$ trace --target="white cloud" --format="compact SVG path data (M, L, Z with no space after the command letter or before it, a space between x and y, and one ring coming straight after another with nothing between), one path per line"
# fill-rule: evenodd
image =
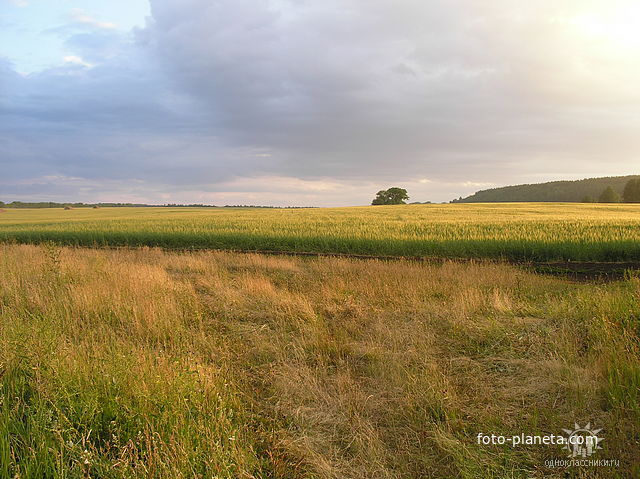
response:
M72 20L77 23L86 25L100 29L115 29L116 25L111 22L105 22L99 21L94 18L82 9L72 9L71 14Z
M80 57L75 55L68 55L63 58L64 62L68 64L80 65L81 66L89 68L93 67L93 64L87 62Z
M256 192L275 191L291 193L312 192L334 192L344 190L345 184L332 179L305 180L293 177L277 176L259 176L257 177L241 177L225 182L213 185L214 188L220 191L234 192L251 191Z

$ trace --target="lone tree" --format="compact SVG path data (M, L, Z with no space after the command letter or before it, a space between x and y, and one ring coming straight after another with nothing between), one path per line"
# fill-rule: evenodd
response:
M640 203L640 179L631 179L626 183L623 193L623 201L626 203Z
M583 196L582 203L594 203L596 202L594 198L592 196L588 195L584 197Z
M386 190L382 190L377 193L376 198L372 201L372 205L392 205L405 204L409 197L406 189L401 188L397 187L393 187Z
M621 199L619 194L609 185L601 194L598 199L599 203L619 203Z

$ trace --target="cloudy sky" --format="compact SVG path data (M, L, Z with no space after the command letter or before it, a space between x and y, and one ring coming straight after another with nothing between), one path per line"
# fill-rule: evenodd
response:
M180 202L325 206L367 204L379 188L406 186L413 201L446 201L487 187L552 180L640 173L640 6L637 1L605 0L219 0L0 0L0 200Z

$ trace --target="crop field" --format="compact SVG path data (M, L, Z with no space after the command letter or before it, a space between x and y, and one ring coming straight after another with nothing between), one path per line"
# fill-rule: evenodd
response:
M223 249L257 251L313 252L417 257L502 258L514 260L625 261L640 261L640 205L542 204L515 204L413 205L319 209L149 208L53 209L8 209L0 214L0 241L35 243L50 241L64 245L93 246L153 246L184 249Z
M319 479L510 478L640 478L640 274L629 270L617 281L580 282L538 274L500 261L450 261L446 258L484 258L523 261L640 261L640 205L522 204L468 204L460 205L417 205L316 209L187 208L0 209L0 478L249 478ZM604 438L596 458L617 461L605 467L552 467L550 461L569 457L561 446L478 444L477 435L559 435L578 424L602 429ZM296 252L382 256L386 259L263 255L259 251ZM439 257L441 261L413 261L413 257Z
M635 276L609 283L580 283L539 275L506 264L361 260L346 258L272 256L215 251L170 252L155 248L108 250L0 243L0 478L195 478L378 479L453 478L640 478L640 280ZM561 434L576 423L602 429L603 442L593 458L619 461L604 467L553 467L549 462L570 455L558 445L482 445L477 435ZM173 216L195 225L237 224L252 225L248 218L285 218L293 212L116 211L66 211L77 218L54 227L86 230L89 215L121 216L114 224L134 228L136 214L146 223L156 216L167 225ZM15 212L31 229L37 216L43 228L47 214L60 218L63 212ZM373 210L390 222L404 209ZM424 216L439 208L416 208ZM321 213L303 211L305 219Z

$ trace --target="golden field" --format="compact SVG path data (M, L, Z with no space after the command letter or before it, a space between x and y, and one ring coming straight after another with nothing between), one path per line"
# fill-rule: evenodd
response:
M391 206L308 209L210 208L80 208L71 210L53 209L8 209L0 215L0 241L35 243L50 241L65 245L88 246L154 246L172 249L221 249L228 250L305 252L424 257L467 258L501 258L519 261L640 261L640 205L630 204L522 203L405 205Z
M265 478L568 477L633 477L639 475L640 373L639 333L640 281L635 277L612 283L580 283L535 275L510 266L488 263L440 264L334 258L293 258L219 252L170 253L148 248L114 251L63 248L51 245L0 245L0 476L27 478L61 477L150 478ZM544 460L566 457L567 452L551 446L478 446L477 434L559 434L575 422L604 428L603 449L597 457L620 459L619 468L546 469ZM89 217L96 211L65 212Z

